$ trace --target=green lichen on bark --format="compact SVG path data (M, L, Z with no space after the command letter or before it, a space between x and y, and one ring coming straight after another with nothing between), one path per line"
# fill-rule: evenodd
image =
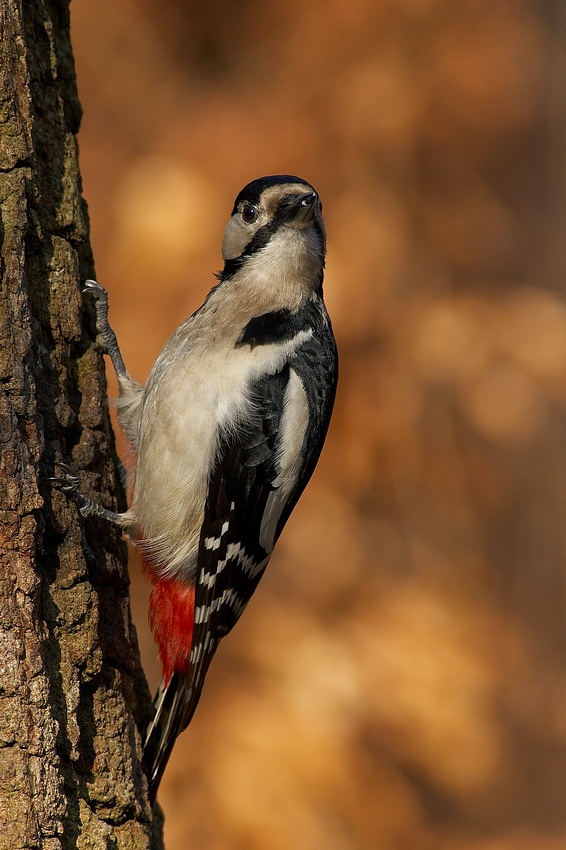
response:
M81 300L80 283L93 274L86 207L82 200L76 136L80 119L69 33L69 4L60 0L5 0L0 6L0 704L0 850L90 848L161 848L160 828L148 805L138 729L148 720L149 696L139 663L135 633L130 619L124 546L111 529L81 523L74 506L47 484L56 460L73 461L86 488L95 487L101 500L116 508L115 454L105 397L104 369L94 342L91 311Z

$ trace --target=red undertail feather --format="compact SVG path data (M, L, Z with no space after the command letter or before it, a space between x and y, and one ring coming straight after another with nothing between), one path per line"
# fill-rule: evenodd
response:
M153 583L150 599L149 614L149 623L159 648L159 654L163 670L164 685L167 686L174 672L184 674L188 670L194 623L195 586L173 579L159 579L149 567L147 571Z

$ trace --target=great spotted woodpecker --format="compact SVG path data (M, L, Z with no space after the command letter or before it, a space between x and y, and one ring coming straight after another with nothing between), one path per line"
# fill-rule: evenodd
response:
M164 676L155 700L156 714L145 735L144 754L153 800L176 738L187 727L195 710L208 668L220 641L235 625L261 578L280 533L311 476L322 450L333 407L337 378L337 349L322 294L326 239L320 201L312 185L297 177L281 175L253 180L237 196L222 244L224 267L201 307L173 333L158 355L144 388L129 376L109 322L107 293L100 284L88 280L84 289L96 298L98 340L113 362L120 388L119 421L136 455L131 507L120 515L98 506L81 493L75 474L63 463L55 483L75 498L83 516L95 515L116 523L139 549L152 585L149 619L159 650Z

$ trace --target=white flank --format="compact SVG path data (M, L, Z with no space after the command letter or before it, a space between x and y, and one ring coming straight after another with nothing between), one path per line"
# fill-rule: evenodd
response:
M265 375L275 374L302 344L313 335L309 328L282 344L209 350L205 359L183 352L185 359L176 369L163 369L164 362L175 356L169 347L175 344L171 340L163 350L148 381L142 419L140 450L136 472L134 499L138 520L145 533L145 549L155 564L163 567L163 575L188 577L194 575L199 537L210 474L218 448L219 435L255 412L249 398L255 381ZM206 540L206 548L217 549L221 541L212 537Z

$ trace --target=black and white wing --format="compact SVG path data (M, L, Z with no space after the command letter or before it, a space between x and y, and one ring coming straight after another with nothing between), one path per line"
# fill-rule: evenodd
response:
M255 383L252 394L254 414L252 421L241 424L236 434L226 435L211 479L200 540L195 593L195 620L190 661L191 677L195 688L199 688L220 639L232 629L251 597L266 567L275 543L314 470L324 442L333 406L337 376L337 357L336 348L324 307L312 304L311 334L278 373L264 376Z
M153 797L176 738L190 722L198 702L206 673L219 642L234 626L255 590L286 521L312 474L324 442L334 400L337 365L336 347L326 325L317 336L316 330L280 370L257 380L251 392L253 416L223 436L216 465L211 476L200 537L195 584L194 626L188 672L184 679L175 673L169 684L156 698L157 713L146 740L145 750Z

